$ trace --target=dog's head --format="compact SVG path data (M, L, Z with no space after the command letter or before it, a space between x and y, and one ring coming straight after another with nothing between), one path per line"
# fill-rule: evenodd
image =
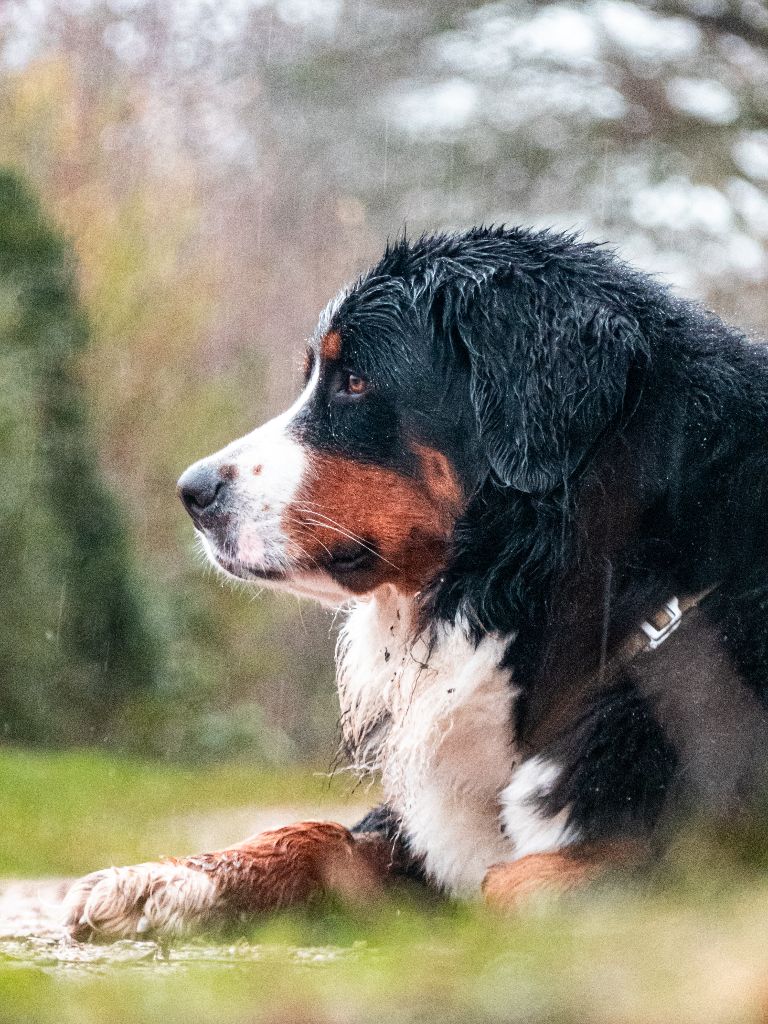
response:
M632 323L598 293L603 285L594 268L609 265L601 255L555 236L478 230L468 235L424 239L412 246L403 242L388 250L379 264L326 309L306 352L305 389L289 411L189 468L179 480L179 492L215 564L237 578L271 583L333 604L389 583L408 594L420 590L439 573L449 555L455 526L481 485L489 480L500 490L542 493L563 486L622 403L630 361L638 346ZM592 276L579 278L579 259L588 264Z

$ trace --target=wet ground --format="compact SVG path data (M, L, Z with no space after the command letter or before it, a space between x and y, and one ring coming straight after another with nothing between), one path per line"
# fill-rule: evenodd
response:
M266 960L278 955L285 962L286 950L272 951L267 947L244 942L232 944L174 943L172 950L162 950L156 942L126 940L107 945L79 944L68 939L61 926L61 902L72 879L50 879L30 880L0 879L0 957L8 962L67 971L97 971L115 963L140 965L147 964L168 969L191 963L235 963L243 961ZM194 849L203 850L222 846L222 834L241 837L289 822L318 816L301 807L244 810L204 816L185 822L185 829L194 839ZM297 949L290 954L298 962L317 962L352 955L349 950ZM362 816L360 808L346 806L326 815L331 819L348 824Z
M232 944L214 944L199 942L175 943L171 950L163 950L153 941L146 942L126 940L106 945L81 944L70 941L64 934L60 924L60 904L70 880L49 879L30 881L8 881L0 884L0 956L8 963L16 962L21 966L33 965L57 971L95 973L117 964L151 967L153 972L167 971L193 963L217 965L269 960L275 958L285 962L287 957L299 963L323 962L354 956L354 951L328 948L280 950L242 941Z

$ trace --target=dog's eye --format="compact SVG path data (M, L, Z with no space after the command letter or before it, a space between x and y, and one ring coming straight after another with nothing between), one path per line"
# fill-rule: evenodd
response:
M366 393L369 386L367 380L360 376L350 371L342 371L339 380L339 385L336 393L339 398L356 398L360 397Z

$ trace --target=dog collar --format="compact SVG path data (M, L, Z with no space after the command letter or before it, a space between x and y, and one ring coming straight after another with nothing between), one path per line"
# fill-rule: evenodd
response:
M607 683L640 655L658 650L683 623L687 615L698 607L720 584L716 584L690 595L670 598L654 615L638 624L623 640L613 647L608 657L604 652L597 669L571 680L566 694L546 711L539 710L540 717L530 722L526 730L525 743L534 754L572 726L573 719L590 695L595 695L604 689Z
M714 584L694 594L681 597L671 597L651 619L643 621L611 657L602 661L596 676L601 680L605 679L617 669L627 664L640 654L658 649L678 628L686 614L694 609L717 588L718 584Z

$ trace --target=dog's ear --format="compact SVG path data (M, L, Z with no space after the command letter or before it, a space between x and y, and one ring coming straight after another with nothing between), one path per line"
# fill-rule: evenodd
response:
M440 315L455 344L461 345L469 362L470 395L476 416L479 435L491 470L501 483L529 493L546 493L564 484L603 431L618 414L624 403L630 366L646 351L641 333L634 319L597 301L581 302L532 288L519 290L512 301L508 287L487 284L480 292L462 294L462 303L441 302Z

